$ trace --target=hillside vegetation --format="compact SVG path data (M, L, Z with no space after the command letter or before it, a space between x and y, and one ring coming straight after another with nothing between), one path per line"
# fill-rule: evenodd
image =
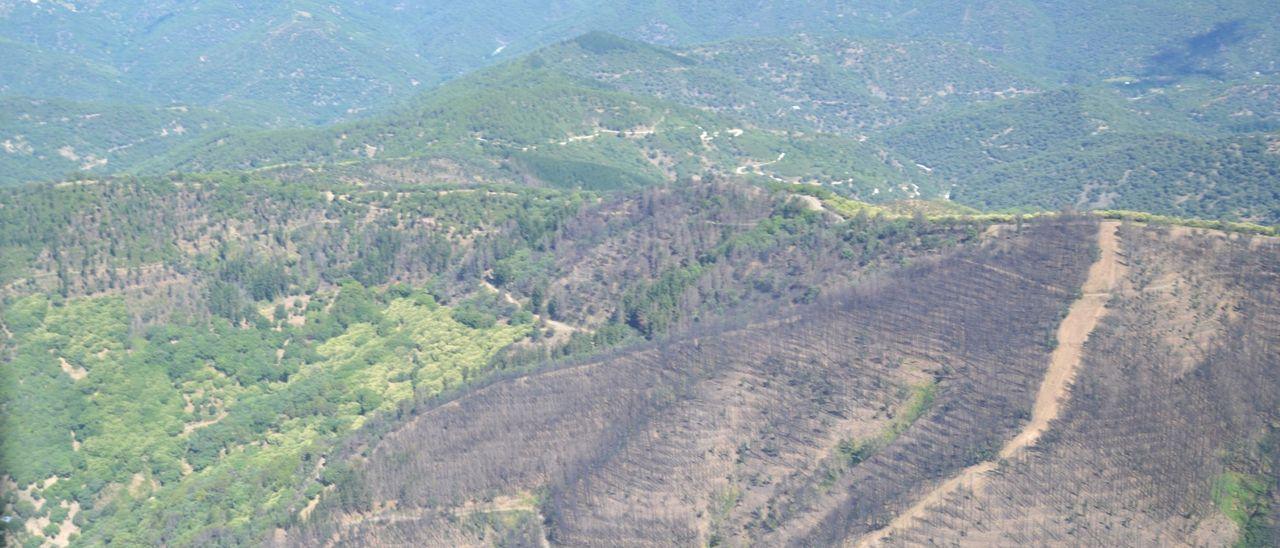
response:
M1191 102L1195 96L1206 103L1242 101L1245 90L1228 91L1200 79L1173 97L1135 97L1117 83L1064 87L991 59L991 54L942 42L798 38L736 41L681 50L665 49L593 32L453 82L390 114L328 129L228 133L191 144L139 166L140 171L235 169L269 170L289 179L297 176L287 168L322 168L352 180L466 178L598 189L637 187L716 174L778 182L816 184L858 200L947 199L985 211L1128 209L1167 215L1275 224L1279 219L1273 179L1280 173L1279 137L1220 110L1210 111Z
M1280 134L1219 135L1188 132L1188 128L1108 98L1075 91L1062 91L1040 94L904 125L889 132L884 140L892 148L928 166L952 186L951 199L981 209L1059 209L1070 206L1079 209L1134 209L1179 216L1257 221L1274 225L1278 219L1275 182L1280 175Z
M935 0L658 2L317 0L0 0L0 545L33 548L84 546L919 546L923 545L1278 546L1280 532L1280 10L1259 1Z
M882 199L937 195L927 176L881 148L833 135L793 133L746 125L736 119L653 98L627 93L612 86L564 73L536 55L451 82L416 103L387 116L320 130L288 130L230 134L208 138L144 166L143 170L207 171L217 169L277 169L290 166L395 165L409 161L446 160L491 177L554 186L599 190L634 188L715 175L834 184L855 195Z
M698 4L630 1L611 4L548 1L411 3L345 0L333 3L298 0L249 6L218 0L193 3L158 0L141 2L32 2L8 0L0 4L0 34L6 58L36 58L36 77L4 79L6 94L56 93L56 97L81 100L117 98L110 86L135 87L144 98L200 104L260 103L305 118L333 119L349 112L391 104L443 79L595 29L663 45L684 45L746 37L805 34L940 39L995 54L1004 60L1056 78L1134 75L1163 80L1201 72L1237 78L1254 72L1275 73L1274 60L1260 53L1273 53L1278 43L1276 14L1258 2L1070 2L1059 0L980 1L961 4L937 0L878 0L853 6L793 1L764 3L739 1ZM86 84L61 89L51 84L76 80ZM73 60L63 64L42 62L45 58Z
M20 98L0 98L0 166L0 185L11 185L56 177L73 179L104 172L127 171L180 145L241 123L217 111L184 106L144 107L118 104Z
M59 179L70 171L160 173L323 164L345 178L460 179L586 187L634 187L716 173L824 185L864 201L952 198L968 206L999 211L1118 207L1171 215L1275 223L1275 169L1277 16L1254 1L1087 3L1038 0L955 4L922 0L849 6L792 2L698 4L626 2L605 7L575 2L449 3L427 7L395 2L283 2L240 10L223 2L55 3L8 2L0 6L0 44L14 61L0 76L0 89L17 113L0 137L13 144L0 155L6 182ZM89 102L55 107L29 107L21 97ZM73 121L92 114L120 121L110 127ZM187 130L180 138L155 138L173 123ZM176 104L197 114L158 120ZM261 132L347 120L336 127Z
M973 225L880 218L845 219L811 210L784 193L722 183L658 189L608 196L521 187L417 187L374 189L335 185L310 188L244 177L116 180L38 186L6 191L0 214L5 368L3 372L5 515L16 516L6 534L23 543L77 537L91 542L194 544L248 542L292 521L342 476L322 464L348 436L388 427L417 403L459 391L496 373L532 367L553 357L585 355L636 341L655 339L736 313L807 303L879 269L972 241L979 231Z
M1041 218L988 228L923 203L856 208L843 197L815 192L820 207L794 193L725 182L597 194L512 186L367 187L282 184L250 177L102 181L7 190L0 226L6 260L3 291L6 508L14 541L198 544L309 543L333 535L354 543L593 543L603 539L666 543L827 543L870 536L950 477L987 462L1028 421L1063 316L1096 256L1094 220ZM1133 226L1118 233L1129 272L1120 293L1163 320L1155 329L1183 378L1227 362L1241 370L1198 405L1166 404L1207 418L1188 424L1231 435L1203 435L1201 452L1174 443L1141 470L1163 490L1142 492L1151 508L1181 508L1181 531L1216 539L1266 539L1275 524L1265 382L1265 327L1270 284L1248 282L1271 271L1270 239ZM1097 348L1131 306L1113 299L1096 339L1091 337L1061 421L1108 410L1124 417L1152 400L1139 395L1100 407L1089 386L1145 386L1154 381L1103 382L1092 361L1129 352ZM1058 517L1088 496L1090 508L1133 497L1118 481L1110 491L1081 486L1058 504L1036 476L1015 482L1027 495L984 490L983 516L1025 495L1051 505L1036 511ZM915 538L980 510L949 495L886 540ZM1169 522L1129 521L1123 528L1063 530L1099 539L1160 538ZM1034 452L1007 465L1013 474L1064 447L1056 421ZM988 525L953 533L1036 543L1023 526ZM1258 406L1222 409L1233 428L1217 425L1214 401L1256 401ZM1238 337L1220 351L1255 352L1219 363L1217 337ZM1051 465L1074 470L1088 459L1066 451ZM1089 427L1072 447L1087 447L1100 428ZM1094 528L1121 518L1085 513ZM1150 247L1172 236L1178 247ZM1143 432L1173 428L1142 423Z
M740 117L757 125L845 134L875 131L910 119L964 105L1033 92L1045 85L1011 67L994 64L990 55L960 45L937 41L800 37L743 39L665 50L602 33L592 33L537 52L538 57L564 71L638 94L651 95L703 109Z

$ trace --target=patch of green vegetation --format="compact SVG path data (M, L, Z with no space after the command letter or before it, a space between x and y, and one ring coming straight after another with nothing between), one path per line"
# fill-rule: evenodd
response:
M911 387L909 396L902 408L896 415L892 424L885 437L886 443L890 442L907 429L926 413L932 406L936 398L937 384L934 380Z
M692 65L693 61L685 57L677 55L666 49L650 46L644 43L626 39L610 33L594 31L575 38L570 42L595 55L614 54L621 52L630 53L641 53L660 56L677 64Z
M577 188L594 191L609 191L652 186L662 183L663 177L648 165L636 165L624 167L601 162L597 159L579 160L567 158L560 154L521 153L514 156L521 166L529 171L531 175L555 187L570 189ZM635 151L628 151L633 157Z
M821 201L823 207L846 219L852 219L856 217L866 218L880 216L890 216L889 210L880 205L875 205L843 196L825 188L809 185L789 185L773 184L772 188L786 192L817 198Z
M914 215L918 213L930 219L945 218L954 218L983 215L981 210L953 202L940 200L905 200L886 203L882 205L887 213L905 216Z
M1254 223L1208 220L1161 215L1136 211L1116 210L1101 210L1092 212L1104 219L1114 219L1144 223L1182 226L1248 234L1255 234L1269 236L1280 236L1280 225L1267 226Z
M904 398L902 404L897 408L890 424L877 435L864 440L846 439L840 441L835 448L832 459L825 467L820 486L825 489L830 488L846 472L892 443L918 420L926 414L933 405L937 394L937 381L929 381L915 386L902 388Z
M0 465L22 487L57 475L57 484L36 491L51 505L77 500L89 518L82 534L94 542L133 544L195 544L213 534L225 540L250 541L270 527L286 524L299 509L295 494L321 471L320 460L330 445L377 413L395 413L399 406L484 377L492 355L530 333L530 326L496 323L473 327L454 320L453 311L419 290L372 291L350 281L321 308L325 295L315 294L304 326L277 326L270 322L232 324L217 317L208 324L172 325L133 333L121 298L77 298L58 305L40 297L24 298L4 308L4 322L14 331L14 357L0 373L5 436L0 441Z
M1266 521L1269 517L1270 505L1270 485L1267 478L1233 471L1226 471L1215 480L1213 490L1214 505L1237 525L1240 537L1236 545L1240 547L1259 547L1269 545L1267 534Z
M740 501L742 496L742 490L736 487L728 487L714 493L711 498L709 507L710 523L710 532L707 546L719 546L724 542L721 533L723 523Z
M1059 212L1030 210L1026 213L985 213L970 207L950 202L911 200L872 204L841 196L822 188L807 186L788 187L779 184L777 188L797 194L818 197L825 208L847 219L876 217L895 218L919 217L931 221L968 221L978 223L1015 223L1039 217L1060 215ZM1245 234L1253 234L1267 236L1280 236L1280 225L1265 225L1256 223L1201 219L1149 213L1140 211L1103 209L1086 212L1099 218L1162 225L1172 225Z

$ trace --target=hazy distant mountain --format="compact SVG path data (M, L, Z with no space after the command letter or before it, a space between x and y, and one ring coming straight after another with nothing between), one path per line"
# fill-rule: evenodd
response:
M504 2L371 0L255 2L232 1L46 1L6 0L0 4L0 52L7 58L35 58L22 73L0 73L0 91L77 99L127 99L93 87L121 85L153 101L204 104L256 104L287 118L304 122L331 120L378 108L469 70L595 29L662 45L679 45L750 36L834 33L852 37L926 38L964 44L1050 77L1071 79L1128 75L1168 78L1197 72L1233 77L1275 72L1280 17L1263 2L1130 2L878 0L860 3L780 1L598 3L562 0Z

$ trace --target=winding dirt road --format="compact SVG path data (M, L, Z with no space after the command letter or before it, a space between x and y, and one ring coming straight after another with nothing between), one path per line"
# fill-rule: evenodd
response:
M1101 251L1099 259L1090 267L1082 291L1082 296L1072 304L1057 331L1057 346L1051 355L1051 361L1038 393L1032 411L1031 419L1021 432L1004 445L998 455L1000 459L1008 459L1033 446L1058 416L1067 397L1081 360L1084 344L1107 310L1106 306L1117 283L1124 273L1124 267L1118 260L1118 222L1102 222L1099 227L1098 242ZM859 548L882 544L890 535L907 527L930 508L943 501L947 495L961 488L978 490L985 484L986 474L998 468L998 461L992 460L971 466L929 492L913 505L893 519L888 526L858 539L855 544Z

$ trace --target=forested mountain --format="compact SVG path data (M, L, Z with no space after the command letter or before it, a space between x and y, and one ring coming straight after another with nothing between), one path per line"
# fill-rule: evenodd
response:
M14 184L53 176L75 178L103 172L126 171L169 151L180 144L193 142L204 136L245 123L245 119L234 119L219 111L185 106L149 107L121 104L13 97L0 99L0 153L4 169L0 176L0 185Z
M796 39L747 40L673 51L600 33L591 33L454 81L386 115L324 129L228 133L193 143L138 167L143 170L277 169L290 166L345 167L365 177L393 165L398 178L410 172L429 177L442 164L482 179L607 188L635 187L711 174L819 184L861 200L882 201L915 197L948 199L983 210L1133 209L1171 215L1274 223L1280 220L1274 177L1280 172L1279 134L1263 131L1265 119L1250 124L1207 104L1250 100L1254 93L1221 89L1202 79L1170 98L1133 97L1121 84L1063 87L996 65L978 52L941 43ZM1204 100L1193 109L1186 93Z
M607 188L640 186L698 176L700 171L823 184L860 199L947 198L982 209L1130 208L1169 214L1275 223L1278 219L1269 178L1275 171L1277 16L1254 2L1186 3L943 2L877 2L857 6L784 2L691 4L528 2L499 6L368 1L328 4L301 2L243 5L232 3L7 3L0 7L0 45L13 54L0 79L7 106L1 183L65 177L70 171L147 173L319 165L365 176L373 172ZM373 117L315 131L261 129L365 116ZM589 29L611 31L639 42L596 31L544 48L539 47ZM502 65L435 87L476 67ZM102 113L110 127L85 122ZM48 101L49 96L96 103Z
M1244 76L1256 71L1275 73L1277 15L1263 3L1240 0L1221 2L1069 2L1058 0L969 1L881 0L859 3L780 1L590 3L578 1L524 0L516 2L436 2L425 4L395 0L348 0L332 3L298 0L268 3L221 1L191 3L168 0L84 2L35 2L7 0L0 5L0 30L6 50L68 55L114 70L96 76L104 82L119 78L157 99L185 102L267 101L284 111L331 119L349 110L377 106L414 92L415 81L426 86L486 64L504 54L517 54L591 30L602 30L654 43L678 45L760 35L828 34L942 39L990 52L1019 65L1066 77L1136 75L1170 77L1199 72ZM9 92L31 93L12 86L23 85L48 93L50 79L87 77L70 66L49 66L39 78L3 82ZM104 99L68 88L66 99Z
M1104 93L1093 94L1072 90L1049 92L948 114L898 127L886 133L885 142L891 148L927 166L951 186L950 199L981 209L1031 208L1136 209L1190 217L1243 219L1273 224L1280 220L1280 184L1280 133L1242 134L1207 129L1193 133L1175 117L1163 116Z
M700 62L687 89L675 89L649 74L619 76L619 86L646 97L657 88L708 107L781 127L801 126L836 134L879 128L921 114L1043 88L1121 81L1160 96L1207 78L1228 84L1216 90L1235 99L1205 97L1196 105L1178 98L1179 109L1231 120L1240 128L1264 129L1276 109L1268 95L1275 84L1278 16L1258 2L1070 2L1039 0L957 2L882 0L857 5L784 1L596 3L557 1L419 3L384 0L256 2L42 2L0 1L0 50L9 62L0 69L0 95L166 107L176 105L209 108L250 127L306 125L381 113L457 76L590 31L604 31L645 42L674 47ZM48 166L43 179L64 176L63 166ZM98 172L126 170L132 162L119 161ZM1201 113L1238 102L1241 108L1221 113ZM653 58L630 68L652 69ZM52 142L53 151L70 143Z
M1280 11L1262 1L931 0L674 2L317 0L0 0L0 533L3 546L915 546L920 545L1277 546L1280 533Z
M1117 82L1065 87L1028 73L977 49L942 42L795 38L748 39L673 51L600 33L591 33L449 83L376 117L323 129L259 130L230 129L251 120L193 107L131 107L12 98L5 128L6 180L19 181L45 173L98 172L120 169L147 172L282 168L292 166L345 167L350 176L444 177L602 188L637 187L713 173L822 184L858 199L947 198L981 209L1124 208L1176 215L1273 223L1279 219L1272 180L1280 165L1272 119L1277 115L1271 86L1261 83L1229 85L1199 76L1167 89Z
M651 95L703 109L739 116L759 125L851 135L869 133L923 116L961 106L1033 93L1049 85L975 48L937 40L824 38L808 36L738 39L670 51L594 32L535 54L563 71L636 93Z
M630 92L559 69L565 63L549 64L545 58L582 45L609 53L615 48L636 49L680 65L690 63L673 53L595 33L538 54L458 79L387 115L322 129L237 132L207 138L139 168L145 171L206 171L220 169L276 169L289 166L376 165L445 160L481 171L479 177L501 177L516 181L531 180L551 185L600 189L635 187L710 175L754 176L781 181L825 183L855 195L882 199L940 195L930 176L885 149L845 137L757 126L730 116Z

